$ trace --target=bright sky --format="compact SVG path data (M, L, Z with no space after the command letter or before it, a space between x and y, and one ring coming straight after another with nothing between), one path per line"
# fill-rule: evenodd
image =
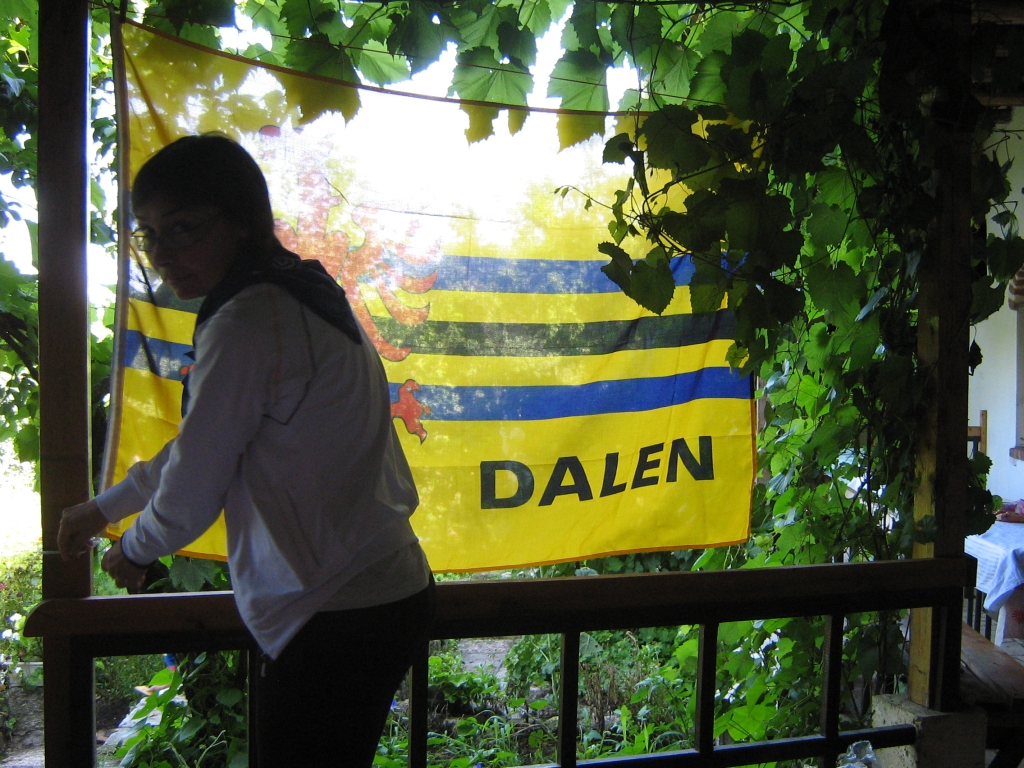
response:
M558 107L558 99L546 97L549 74L562 54L560 40L568 14L538 41L537 63L531 70L534 77L534 88L528 99L531 107ZM114 257L102 247L90 244L88 255L90 301L101 307L109 305L114 298L110 288L116 283L117 271ZM450 45L438 62L407 81L391 86L396 90L432 95L446 95L455 63L455 46ZM0 252L26 275L36 271L31 262L31 246L28 230L23 221L11 221L0 232ZM266 30L253 29L251 20L242 13L236 13L237 28L221 28L224 46L243 49L253 43L260 43L269 48L272 42ZM35 194L30 188L14 189L9 176L0 176L0 194L20 204L20 213L28 222L37 220ZM626 89L636 85L636 73L631 68L611 69L608 75L610 104L617 104ZM110 203L116 199L116 192L108 173L95 174ZM503 172L514 175L519 169L509 157L502 166ZM99 111L112 115L113 104L103 103ZM94 332L103 336L101 328L95 328ZM505 121L500 117L495 127Z

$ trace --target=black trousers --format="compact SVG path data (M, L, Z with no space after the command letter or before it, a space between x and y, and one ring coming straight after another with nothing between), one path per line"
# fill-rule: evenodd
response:
M317 613L290 642L275 661L262 654L255 674L254 721L259 768L370 767L396 690L411 665L414 650L428 640L435 607L435 587L432 579L428 588L403 600L371 608Z

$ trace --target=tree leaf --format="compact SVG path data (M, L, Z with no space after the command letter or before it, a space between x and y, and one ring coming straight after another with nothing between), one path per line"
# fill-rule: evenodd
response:
M174 559L168 573L170 579L173 586L187 592L199 592L207 582L212 582L216 572L215 564L207 560L179 556Z
M286 88L287 105L291 108L298 108L301 113L300 125L308 124L326 112L332 111L341 113L346 121L351 119L359 109L360 103L357 89L340 85L327 86L323 83L311 78L279 73L278 78ZM357 83L358 78L347 55L322 39L314 38L293 41L289 47L290 66L297 68L307 68L309 72Z
M657 7L649 4L635 4L623 3L618 5L612 13L610 21L612 39L635 60L638 54L646 51L661 40L662 17Z
M537 48L535 36L527 29L520 29L514 23L502 22L498 28L498 50L500 55L508 57L517 66L525 68L535 65L536 60Z
M338 14L337 8L322 0L285 0L281 3L279 16L285 23L289 35L294 38L304 38L307 32L312 33L321 33L317 21L325 21Z
M595 54L602 48L597 29L597 19L596 10L597 2L578 2L574 4L572 14L564 29L561 42L567 52L588 52Z
M755 249L758 244L760 221L760 207L755 200L742 199L730 204L726 214L726 235L730 252L737 252L742 253Z
M695 75L691 81L689 99L693 101L704 102L711 104L723 104L726 96L727 87L722 78L722 66L726 60L725 54L716 51L702 59L697 66Z
M689 174L704 167L712 156L706 140L693 133L692 127L697 121L697 116L693 111L682 105L668 105L649 116L640 130L646 139L648 164L653 167L677 171L681 174Z
M732 53L733 38L738 35L746 22L741 14L727 11L720 11L711 14L705 23L698 39L698 51L706 57L713 52Z
M529 115L529 110L523 109L508 109L508 123L510 134L515 135L522 129Z
M500 7L488 3L483 8L476 20L466 25L459 27L462 37L458 47L460 51L469 50L482 47L491 49L495 55L501 55L499 40L499 26L503 24L510 26L514 29L517 21L514 9L508 6Z
M511 64L499 64L490 50L485 47L459 54L450 89L464 99L500 104L525 105L527 94L532 90L533 78L530 73Z
M603 136L605 132L605 118L604 114L590 115L582 114L560 113L557 117L557 128L559 139L560 149L564 149L587 140L594 136Z
M842 241L849 221L849 215L836 206L823 203L817 203L812 206L812 214L805 224L807 231L815 245L822 248L839 245Z
M853 313L853 309L859 311L866 291L863 278L855 273L847 263L840 262L833 267L823 261L815 264L807 270L806 285L815 306L827 311Z
M630 283L631 291L627 294L642 306L659 315L667 308L673 297L675 289L675 283L667 259L660 260L653 266L647 259L636 262Z
M377 41L370 40L363 44L362 49L353 53L353 63L364 77L371 82L382 86L409 79L411 73L409 62L405 57L391 54L387 49L385 45Z
M561 98L561 108L601 112L607 112L609 105L607 89L607 67L590 51L567 51L558 61L552 71L548 88L548 96Z
M628 133L620 133L615 136L606 142L602 158L604 163L615 163L622 164L625 160L635 148L635 146Z
M638 55L638 66L644 71L651 73L651 88L663 100L669 103L686 99L690 94L691 86L696 74L696 70L701 58L695 50L670 41L660 41Z
M428 14L422 3L410 3L408 14L403 17L395 16L395 26L388 40L388 49L394 53L404 54L409 60L412 73L417 73L436 61L446 46L446 34L441 24L435 24L432 16Z
M789 323L797 314L803 310L805 301L803 293L795 288L776 279L772 278L764 282L762 286L767 307L777 322L781 324Z
M235 20L234 16L235 4L232 0L162 0L161 4L165 16L178 26L179 31L185 23L217 27L230 26L234 24Z
M462 103L459 108L469 116L469 126L464 133L471 144L485 139L494 134L493 123L499 112L498 108Z

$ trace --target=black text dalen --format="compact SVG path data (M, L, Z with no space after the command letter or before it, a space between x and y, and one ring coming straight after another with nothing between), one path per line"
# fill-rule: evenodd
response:
M631 476L619 476L619 453L606 454L603 476L599 496L603 497L638 488L655 485L661 482L677 482L680 464L695 481L714 480L712 437L700 435L697 439L699 460L693 453L685 438L678 438L671 443L665 462L664 478L661 473L662 455L665 451L665 442L640 448ZM512 508L522 506L530 501L535 492L535 478L533 470L524 463L512 460L481 461L481 509ZM577 455L558 458L553 467L538 504L542 506L551 505L557 496L574 495L581 501L594 499L593 489L581 462ZM496 478L498 471L511 472L517 480L517 490L512 496L497 497Z

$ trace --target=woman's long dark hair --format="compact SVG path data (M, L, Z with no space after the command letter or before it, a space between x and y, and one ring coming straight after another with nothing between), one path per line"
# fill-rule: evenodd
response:
M160 196L184 204L216 207L229 219L248 230L247 249L253 256L268 256L277 244L274 232L274 220L266 181L257 163L240 144L221 134L208 133L179 138L150 157L136 176L131 193L132 209L138 210Z

